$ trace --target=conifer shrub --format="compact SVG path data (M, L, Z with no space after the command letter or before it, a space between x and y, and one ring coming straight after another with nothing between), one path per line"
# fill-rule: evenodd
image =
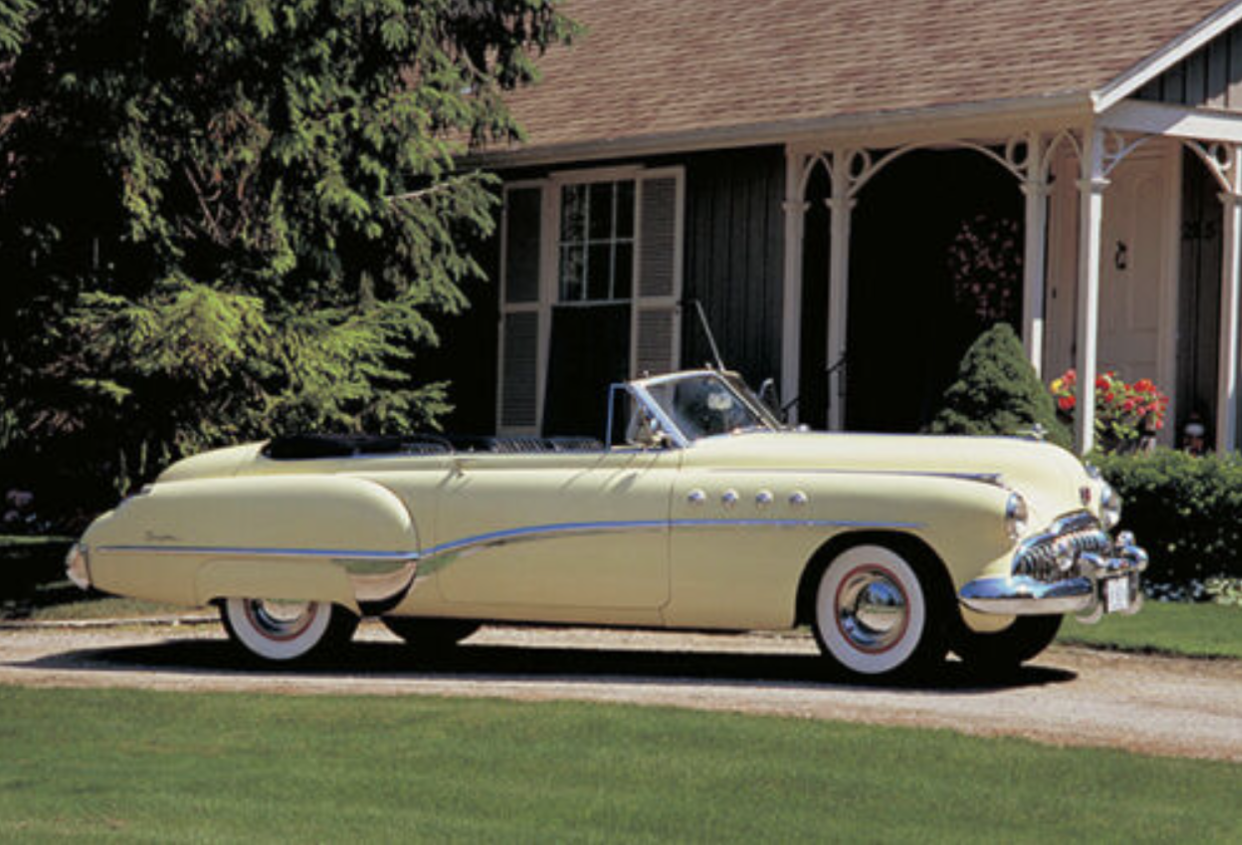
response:
M1067 448L1071 447L1072 439L1069 430L1058 420L1052 398L1027 359L1021 342L1008 323L998 323L981 334L967 351L960 366L957 380L946 390L943 406L929 426L929 432L940 434L991 435L1017 435L1029 432L1039 425L1047 440Z

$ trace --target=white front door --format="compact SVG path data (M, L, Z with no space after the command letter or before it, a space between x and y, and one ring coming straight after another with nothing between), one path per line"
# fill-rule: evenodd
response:
M1174 337L1177 279L1176 233L1178 209L1176 148L1154 145L1136 150L1110 176L1111 183L1105 195L1102 234L1098 371L1114 371L1127 382L1150 378L1167 394L1174 388Z

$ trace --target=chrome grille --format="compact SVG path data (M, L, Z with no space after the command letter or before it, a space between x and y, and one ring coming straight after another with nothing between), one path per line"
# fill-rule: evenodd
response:
M1100 526L1096 519L1087 513L1076 513L1062 518L1053 523L1049 530L1026 540L1015 555L1012 570L1014 575L1024 575L1046 583L1079 576L1079 557L1084 551L1107 555L1112 545L1109 535ZM1064 568L1061 563L1069 563Z

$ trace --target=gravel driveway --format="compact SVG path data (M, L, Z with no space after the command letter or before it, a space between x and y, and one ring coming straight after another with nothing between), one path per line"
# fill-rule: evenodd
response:
M809 636L715 635L585 629L484 628L449 656L422 659L376 624L365 623L348 655L310 670L249 665L225 642L217 626L191 623L174 626L82 628L8 628L0 632L0 683L48 687L125 687L182 691L256 691L298 694L456 695L522 699L606 701L950 729L976 735L1012 735L1060 745L1110 746L1148 753L1242 761L1242 661L1181 659L1055 647L1011 678L972 677L959 663L949 663L935 684L860 684L826 672Z

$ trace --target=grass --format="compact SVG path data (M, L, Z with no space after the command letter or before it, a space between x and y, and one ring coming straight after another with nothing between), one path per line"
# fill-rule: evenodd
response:
M77 837L102 841L436 841L682 842L929 841L1236 842L1242 829L1242 765L1144 757L1117 751L1051 748L1019 740L974 738L943 732L625 706L415 698L306 697L0 688L0 840L38 842Z
M1096 625L1083 625L1071 617L1066 618L1058 638L1060 642L1126 650L1160 652L1190 656L1242 658L1242 608L1211 604L1165 603L1148 601L1135 616L1108 616Z

